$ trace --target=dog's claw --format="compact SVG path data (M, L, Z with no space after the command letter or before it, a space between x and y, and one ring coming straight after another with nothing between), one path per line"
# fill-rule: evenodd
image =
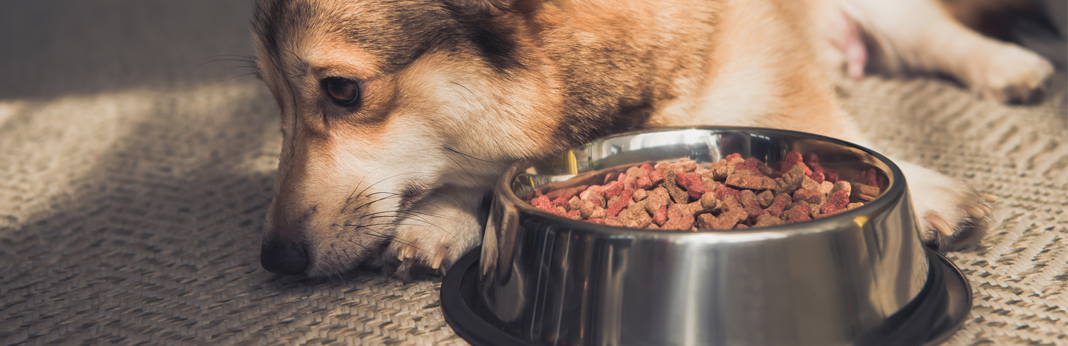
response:
M952 237L954 234L953 227L942 217L936 213L930 212L925 215L925 220L936 230L943 235L947 237Z
M410 244L407 244L400 247L397 252L397 259L403 262L412 260L417 250L415 246Z
M448 255L449 251L449 247L445 245L442 245L437 248L437 250L431 260L431 269L440 269L444 258Z

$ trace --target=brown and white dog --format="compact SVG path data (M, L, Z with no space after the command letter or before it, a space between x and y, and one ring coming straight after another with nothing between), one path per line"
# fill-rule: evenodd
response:
M759 126L812 132L867 145L864 134L837 103L831 85L845 64L848 75L860 76L869 57L861 38L866 38L871 60L890 71L924 71L950 74L981 96L1006 101L1026 99L1053 73L1052 65L1031 51L983 37L959 23L945 4L930 0L259 0L253 21L258 70L280 106L283 141L274 198L268 212L260 262L271 272L317 276L337 275L362 263L384 266L403 275L415 266L444 270L481 239L480 201L507 165L517 160L544 157L604 134L650 126L709 125ZM911 184L924 242L949 249L975 240L986 225L991 197L932 170L899 162Z

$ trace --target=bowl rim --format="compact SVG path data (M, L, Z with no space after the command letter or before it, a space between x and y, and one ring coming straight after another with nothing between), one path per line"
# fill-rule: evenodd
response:
M618 236L639 236L647 238L708 237L719 239L731 239L741 241L774 238L784 238L788 236L807 233L831 231L836 227L819 227L820 224L829 226L857 220L861 218L867 219L871 212L892 207L896 198L907 198L907 185L904 175L898 166L887 157L871 149L858 144L826 136L805 132L771 128L734 126L683 126L679 127L655 127L612 134L594 139L568 149L573 150L597 142L620 137L656 133L694 130L721 133L723 132L795 137L822 141L859 150L873 157L889 169L890 183L878 197L861 206L826 217L798 222L740 230L656 230L607 225L571 219L540 210L522 199L512 191L511 182L522 172L531 166L546 159L532 160L521 160L510 165L497 181L493 194L497 200L509 203L520 212L537 218L546 219L579 233L601 233Z

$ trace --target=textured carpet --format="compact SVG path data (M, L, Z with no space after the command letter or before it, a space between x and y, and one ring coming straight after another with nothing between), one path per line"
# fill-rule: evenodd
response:
M439 278L405 283L374 272L360 272L343 279L319 280L275 276L258 265L260 230L270 198L280 142L276 107L264 88L235 57L250 54L247 24L250 10L247 1L93 1L0 2L0 195L0 344L156 344L179 345L344 344L465 344L443 320L438 301ZM1068 344L1068 192L1068 119L1061 64L1057 90L1042 105L1010 106L978 100L949 82L930 78L899 80L870 77L844 90L842 99L885 151L968 181L984 191L1001 197L996 210L1001 221L974 251L949 254L973 282L975 303L966 325L945 345Z

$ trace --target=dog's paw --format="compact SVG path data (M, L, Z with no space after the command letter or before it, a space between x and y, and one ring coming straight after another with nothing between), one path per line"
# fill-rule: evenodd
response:
M422 267L443 273L467 251L477 246L478 224L474 225L456 225L448 229L440 227L423 225L407 225L397 228L394 238L389 247L388 253L398 264L396 268L396 276L407 277L414 268Z
M481 240L481 225L477 217L478 199L470 203L460 203L454 198L432 198L420 202L413 210L406 212L410 215L396 225L393 237L386 251L384 261L395 265L395 275L408 280L415 269L429 269L443 274L465 253L479 244Z
M1002 102L1034 102L1040 99L1054 71L1054 67L1044 58L1033 52L1011 44L997 45L997 49L990 49L991 53L984 58L980 57L975 63L979 64L972 70L968 83L971 90L984 98L996 100Z
M977 244L993 222L993 212L992 203L997 200L996 196L975 191L965 183L925 168L908 163L898 164L904 172L908 181L911 200L921 228L920 237L925 244L944 251L950 251L966 249Z

